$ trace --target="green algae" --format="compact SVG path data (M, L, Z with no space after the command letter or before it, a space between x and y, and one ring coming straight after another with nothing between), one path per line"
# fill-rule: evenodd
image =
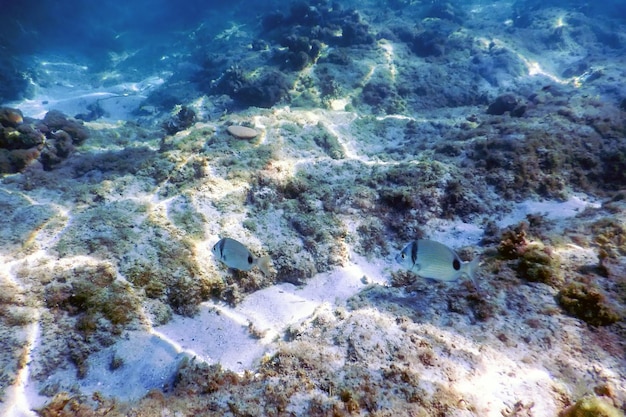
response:
M593 396L580 398L576 403L560 413L559 412L559 417L624 417L624 412L616 408L605 399Z
M570 314L594 326L604 326L612 324L620 320L620 315L608 301L603 293L597 288L591 285L575 282L571 282L561 288L557 297L559 304Z
M193 202L190 196L182 195L175 199L168 207L168 211L167 215L174 225L186 233L186 235L193 239L201 240L205 239L205 235L204 226L207 222L207 218L193 207Z
M100 316L105 318L112 324L115 333L119 333L123 327L139 317L140 302L129 284L116 279L116 270L109 264L101 264L93 267L79 267L55 276L53 282L45 287L45 298L47 307L53 309L60 309L74 316L80 316L76 324L76 329L85 334L90 334L96 330L96 322Z
M124 200L87 208L74 214L74 220L61 236L54 249L61 257L80 255L90 255L99 257L103 259L112 259L121 257L132 249L133 242L137 241L140 237L139 225L147 213L148 205L129 200Z
M620 256L626 256L626 227L617 219L607 217L594 222L591 226L591 231L594 236L594 241L600 248L600 249L606 256L614 259Z
M339 141L337 136L331 132L328 128L323 125L320 121L317 125L317 131L311 133L313 140L319 147L323 149L326 154L331 158L336 160L345 158L345 152L343 147Z
M560 287L563 283L563 278L560 272L560 260L556 254L548 247L541 244L533 244L526 248L522 254L515 268L519 277L531 282L538 282L550 285L556 288Z
M530 227L528 222L524 221L512 227L508 227L502 233L497 248L498 257L507 261L517 261L510 266L515 270L518 277L527 281L543 283L553 287L558 288L564 283L564 279L560 269L562 262L552 247L547 245L540 241L534 239L530 233L532 228L533 234L539 234L537 226ZM537 222L533 216L529 216L529 221Z

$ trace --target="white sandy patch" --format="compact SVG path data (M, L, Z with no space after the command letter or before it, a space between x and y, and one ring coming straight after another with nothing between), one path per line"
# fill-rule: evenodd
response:
M253 369L265 355L274 351L282 339L283 333L292 325L297 325L312 316L322 305L333 306L345 305L346 300L366 286L365 282L385 282L382 270L387 263L371 263L355 255L355 263L328 273L317 274L303 288L285 283L266 288L249 295L242 303L233 308L222 303L206 302L200 306L200 312L194 317L176 316L165 325L144 330L128 331L122 339L113 345L91 355L87 361L89 371L84 379L76 379L76 369L72 367L58 371L45 380L46 384L57 383L64 390L78 389L83 393L89 395L95 392L122 400L140 399L153 388L161 388L171 383L180 360L186 355L211 364L221 364L224 368L238 372ZM38 395L40 387L38 381L27 380L27 374L8 391L4 410L20 411L43 406L49 398ZM116 369L110 368L114 357L121 362L121 366ZM33 414L16 414L28 416Z
M344 305L346 300L362 289L367 281L384 282L381 267L387 264L369 263L362 258L356 257L357 262L331 272L316 275L301 288L285 282L250 294L241 304L233 308L221 303L206 302L202 304L200 314L192 318L177 316L170 322L155 329L154 333L177 346L177 349L198 357L210 363L219 363L225 368L239 372L253 368L264 354L272 351L275 340L280 337L289 326L297 324L310 317L323 303L335 306Z
M51 80L45 82L49 87L35 86L35 96L30 99L8 103L10 107L19 108L25 116L42 119L49 110L58 110L69 116L89 113L88 106L99 106L106 114L100 121L130 120L133 112L138 109L141 104L153 90L162 85L171 74L155 75L133 82L124 82L106 87L94 88L93 83L107 79L108 74L100 74L100 80L94 80L94 75L87 66L64 62L48 62L44 61L36 63L40 68L39 73Z
M32 406L32 396L27 391L27 386L29 382L29 363L31 359L31 354L38 340L40 331L40 325L38 321L28 324L25 328L25 344L23 348L25 357L25 365L18 370L16 380L13 385L6 389L4 401L0 403L0 415L4 416L21 417L34 417L36 414L31 410Z
M180 352L172 345L164 341L156 335L152 335L143 331L131 331L126 333L125 338L109 347L90 355L88 362L89 370L85 378L81 379L76 379L76 371L73 367L59 371L49 377L46 383L57 382L62 389L69 390L79 389L81 392L90 394L98 392L108 397L115 397L123 400L138 399L144 396L152 389L161 388L171 383L180 359ZM43 406L49 399L38 394L39 388L38 382L30 380L24 389L28 398L29 407L34 408ZM119 368L115 369L111 367L114 357L122 361Z
M525 219L527 214L538 214L543 215L551 220L557 220L575 216L583 211L586 207L595 208L600 208L600 202L593 200L586 196L577 194L564 201L534 201L530 200L517 204L511 213L506 215L498 221L498 226L503 227L515 224Z
M530 214L537 214L542 215L551 220L561 220L573 217L579 214L586 208L600 208L600 203L583 195L575 195L565 201L539 201L529 200L516 204L511 211L505 215L496 222L499 227L503 228L514 225L526 220L526 216ZM435 218L426 223L425 231L428 238L439 241L453 248L476 245L481 241L484 231L482 226L472 223L467 223L456 220L448 220Z

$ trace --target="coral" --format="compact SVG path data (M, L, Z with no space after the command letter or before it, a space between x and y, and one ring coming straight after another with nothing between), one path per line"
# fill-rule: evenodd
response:
M437 3L431 6L426 12L424 16L430 18L446 19L458 24L461 24L467 17L462 9L451 4L452 3Z
M307 36L313 40L331 45L348 46L373 44L375 40L374 36L369 32L369 25L362 20L360 14L354 9L342 9L338 3L318 2L310 4L305 1L299 1L292 4L288 14L277 11L271 12L262 17L262 27L269 36L287 36L296 35Z
M11 108L7 107L2 107L0 110L0 123L3 127L7 127L16 128L23 123L24 120L22 112L18 109Z
M462 178L456 179L451 180L447 183L440 203L442 212L442 217L447 218L453 218L456 216L464 220L468 220L472 217L484 212L484 208L480 201L474 196L471 183Z
M476 166L484 169L487 182L495 187L505 198L512 199L523 198L535 193L541 196L561 199L565 197L565 181L570 173L568 169L570 161L564 159L564 155L560 152L562 145L549 135L541 134L534 135L529 133L525 140L518 140L514 138L495 138L477 142L473 146L474 152L470 153L470 157L476 161Z
M508 260L517 260L517 263L513 266L519 278L532 282L539 282L547 284L557 288L563 283L563 279L560 269L560 261L558 257L551 248L538 241L532 241L529 235L529 223L524 221L513 227L510 227L502 231L500 240L497 249L498 255L502 258ZM529 221L536 222L533 216L529 216Z
M560 305L570 314L594 326L603 326L612 324L620 320L620 316L599 289L587 284L572 282L564 286L559 292L557 299Z
M410 45L411 50L417 55L421 57L428 57L432 56L437 57L444 55L446 50L446 44L447 40L445 34L434 30L426 30L415 35L412 39Z
M498 248L498 254L505 259L511 260L519 258L525 250L528 243L527 235L528 223L522 222L513 228L508 228L502 232L502 236Z
M473 282L464 280L461 284L454 288L446 295L448 310L452 312L458 313L472 318L472 320L478 322L485 321L493 317L496 311L496 306L491 303L481 295L479 288L475 288Z
M46 325L43 331L54 333L59 331L67 342L58 351L59 356L53 366L60 366L64 360L70 360L76 367L78 378L84 378L88 372L88 359L91 354L111 344L124 330L129 328L142 314L139 298L128 283L117 279L117 272L111 263L83 264L75 267L54 269L51 277L46 277L42 295L44 304L54 317L54 322ZM33 276L50 271L40 272L36 269L24 272Z
M500 86L512 78L517 78L522 77L528 74L528 69L525 63L518 54L508 48L500 47L490 43L488 51L477 51L472 55L471 66L472 71L478 74L494 86ZM508 110L512 116L522 116L526 109L526 105L521 103L522 100L513 94L507 93L498 97L490 106L488 114L503 114ZM515 105L511 106L512 102L511 98L515 98Z
M601 165L603 169L602 176L603 185L608 189L613 190L618 190L626 185L626 146L621 145L616 149L604 150L600 153L600 157L603 163Z
M64 130L59 130L50 133L50 137L46 141L39 158L45 170L49 170L69 156L74 149L72 137Z
M316 61L320 54L322 46L319 40L314 39L312 40L305 36L298 36L291 34L281 40L281 45L287 48L285 52L279 55L280 58L290 69L298 71L303 69L310 64Z
M43 417L67 417L74 416L89 417L97 415L95 411L91 409L88 405L83 403L80 398L71 396L66 391L58 394L48 403L37 412Z
M178 391L196 395L209 394L229 386L230 385L236 385L240 382L240 378L236 373L222 369L219 364L213 365L209 365L204 362L197 362L193 359L186 357L180 363L175 378L173 386Z
M342 35L339 44L343 46L360 45L370 45L374 43L375 39L373 35L369 33L369 26L358 18L346 21L342 28Z

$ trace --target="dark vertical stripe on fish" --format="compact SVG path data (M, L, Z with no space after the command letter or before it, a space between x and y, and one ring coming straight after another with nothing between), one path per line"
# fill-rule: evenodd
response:
M417 241L414 241L411 247L411 259L413 264L415 264L417 261L418 243Z
M223 252L226 241L226 239L222 239L219 243L218 249L219 247L220 256L223 260L224 258L224 252Z

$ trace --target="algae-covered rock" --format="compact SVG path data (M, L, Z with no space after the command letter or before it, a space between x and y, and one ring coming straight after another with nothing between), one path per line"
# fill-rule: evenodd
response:
M626 228L618 220L610 218L603 218L593 223L591 227L594 234L595 235L594 240L606 254L610 258L626 255Z
M171 118L164 122L162 126L168 134L172 135L178 132L188 128L194 124L197 119L196 114L194 110L186 106L180 106L175 109L174 113Z
M505 259L518 259L525 249L528 244L527 234L528 226L527 222L522 222L514 227L510 227L505 230L504 231L497 249L499 256Z
M624 413L612 405L607 400L597 397L584 397L576 402L576 403L560 413L559 412L559 417L624 417Z
M79 144L89 137L89 130L81 123L72 119L68 119L63 113L54 110L47 113L43 120L39 121L23 117L20 110L6 107L0 109L0 173L12 173L21 172L38 159L46 170L50 170L71 154L75 145Z
M560 265L560 261L557 255L552 252L549 248L542 245L532 245L523 252L517 265L516 270L519 277L528 281L544 283L556 287L562 282L562 277L559 270Z
M580 283L572 282L561 289L557 297L559 304L570 314L592 325L599 326L610 325L620 320L620 316L608 302L606 298L600 290L594 287Z
M323 149L326 154L333 159L340 159L345 158L345 152L343 147L336 136L325 127L322 123L318 123L319 132L315 133L313 138L316 144Z
M71 315L82 315L76 326L83 333L90 333L95 330L95 321L100 317L104 317L115 326L123 327L139 316L139 301L128 283L116 279L116 272L112 265L107 263L103 263L93 266L80 267L60 273L45 289L45 301L48 308L66 311Z

